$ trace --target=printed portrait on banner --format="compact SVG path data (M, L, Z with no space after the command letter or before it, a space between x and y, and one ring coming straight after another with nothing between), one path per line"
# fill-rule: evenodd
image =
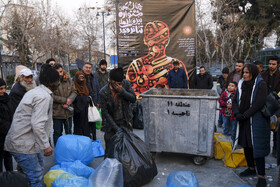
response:
M118 47L119 65L125 69L126 73L126 79L130 81L137 96L142 93L152 88L168 88L167 81L168 72L173 68L173 63L175 60L180 62L180 67L184 69L189 80L189 74L192 74L195 64L195 34L194 15L189 15L194 13L194 1L188 1L184 2L180 1L166 1L162 2L158 1L147 1L121 1L118 5ZM185 21L188 14L190 22Z

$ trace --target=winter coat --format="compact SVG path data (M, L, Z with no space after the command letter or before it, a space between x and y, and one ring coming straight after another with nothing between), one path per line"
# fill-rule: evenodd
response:
M231 81L232 83L235 74L236 72L236 70L235 70L231 72L230 72L227 78L223 87L223 90L227 89L228 86ZM240 80L242 78L242 74L240 74Z
M224 78L222 74L218 79L217 84L217 91L220 96L225 89L223 88L225 83L225 79Z
M74 134L87 136L90 137L90 125L88 121L88 96L82 96L78 95L75 100L73 104L74 106L74 114L73 118L74 126Z
M63 108L62 104L66 104L67 99L69 99L73 102L75 99L77 95L76 89L73 82L72 81L68 72L64 71L63 70L64 75L62 76L64 77L60 84L58 88L53 94L53 101L54 99L53 108L53 118L58 119L68 119L68 118L73 116L73 111L68 110ZM73 107L72 103L70 106Z
M106 70L105 74L101 73L100 71L96 71L94 75L96 76L94 77L97 77L100 89L104 87L108 82L109 78L109 74Z
M5 136L8 132L12 121L12 115L10 111L9 101L10 99L8 94L6 93L5 92L4 96L0 96L0 134L1 136Z
M276 74L273 87L272 88L273 91L276 91L276 93L280 92L280 71L278 70L274 73ZM261 74L264 81L268 84L268 83L269 79L268 81L270 75L269 74L269 69L267 70Z
M10 98L11 114L14 115L15 111L23 97L27 91L26 92L26 88L21 85L20 82L17 82L12 88L10 94L9 93Z
M232 104L234 96L235 96L235 93L232 93L232 94L226 90L223 92L222 93L219 101L220 105L221 109L222 107L221 111L220 111L223 116L230 116L231 121L232 120L235 120L234 114L232 110L227 108L227 104Z
M182 69L180 67L176 73L174 69L173 69L168 72L168 84L169 88L188 88L188 80L186 74L186 72Z
M113 110L115 103L114 99L113 99L109 84L108 84L102 88L99 93L100 97L100 103L102 115L102 123L103 123L105 127L105 131L109 132L109 131L118 129L118 127L113 118ZM129 81L125 80L123 80L122 91L120 94L120 96L122 100L122 107L124 116L127 123L131 122L133 118L133 115L132 110L130 106L130 103L135 103L136 101L136 96L133 90Z
M87 78L88 76L86 75L86 84L89 91L89 94L93 99L94 104L96 105L100 103L99 98L99 93L100 89L97 77L95 76L91 73L89 76L91 80L91 81Z
M255 81L252 92L251 99L251 106L248 110L243 113L246 119L250 118L251 128L250 127L251 133L251 139L253 147L254 158L259 158L267 156L270 152L270 129L269 120L262 115L261 110L265 103L265 99L267 95L267 86L259 73ZM238 115L239 111L240 100L242 93L241 87L244 80L242 77L238 84L238 89L233 104L233 112ZM236 132L236 139L234 149L236 148L238 142L240 125L238 121Z
M195 88L198 89L212 89L213 85L213 82L211 74L210 75L207 71L204 75L198 74L196 75Z
M11 126L11 127L6 137L4 150L11 152L26 154L32 154L39 153L46 148L50 147L50 143L49 139L50 135L50 129L52 125L53 104L52 93L50 89L41 84L41 85L31 90L25 94L15 112Z

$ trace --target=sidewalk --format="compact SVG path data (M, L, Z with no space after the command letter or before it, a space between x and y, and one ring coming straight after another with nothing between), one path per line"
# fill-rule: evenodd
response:
M276 167L272 168L266 168L265 173L266 171L266 175L267 187L275 187L277 186L278 178L279 167ZM257 182L258 179L256 175L255 177L244 177L240 179L245 181L244 182L252 186L255 186ZM277 162L276 158L273 157L272 154L269 154L265 159L265 163L268 164L277 164ZM239 176L239 172L240 173L248 167L238 167L240 168L236 168L232 169L234 173L238 176ZM217 132L222 133L222 128L217 128ZM272 139L272 133L271 135L271 149L273 144Z
M234 169L225 166L222 160L216 160L212 158L209 158L204 165L198 166L193 164L191 155L184 154L170 153L157 153L155 159L156 164L158 169L158 175L148 184L143 187L163 187L166 183L167 178L170 173L176 171L192 171L198 179L200 187L230 187L244 184L248 184L254 187L256 185L257 179L252 177L242 178L239 177L239 173L247 167L242 167ZM278 170L276 168L266 169L266 175L267 182L269 187L277 187ZM54 155L48 157L44 157L45 164L44 175L48 172L49 168L55 165L54 160ZM99 164L103 161L103 157L94 159L90 165L90 167L97 168ZM134 129L134 133L144 140L144 130L138 130ZM97 138L101 139L103 147L105 147L103 137L104 133L98 130L97 133ZM276 163L276 159L269 155L266 159L266 163ZM219 133L221 130L219 127L218 129Z

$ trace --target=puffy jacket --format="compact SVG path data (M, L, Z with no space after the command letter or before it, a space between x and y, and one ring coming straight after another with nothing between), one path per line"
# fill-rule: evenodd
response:
M267 92L266 84L262 78L260 74L259 74L255 80L255 84L252 91L251 102L251 107L246 111L242 114L247 118L250 118L251 122L252 143L254 152L254 158L258 158L267 156L270 152L270 130L269 119L266 118L262 115L261 110L265 103L264 96ZM238 88L233 106L233 110L235 114L238 114L239 112L240 96L241 98L242 91L241 87L244 80L243 77L239 82L238 84ZM239 125L239 123L237 123L236 138L238 139ZM234 148L236 147L238 140L236 140ZM238 106L235 105L237 104Z
M53 118L58 119L66 119L73 116L73 112L63 108L62 104L66 104L67 99L69 99L73 102L75 99L77 95L76 89L74 85L74 84L70 78L69 73L65 71L62 72L64 72L63 79L60 83L60 84L57 90L54 92L53 97L54 102L53 105ZM70 106L73 107L72 103Z
M100 99L100 103L103 123L105 127L105 131L110 132L108 131L114 130L115 132L118 128L117 124L114 121L113 117L114 100L112 96L109 84L107 84L101 89L99 93ZM135 103L136 101L136 96L133 90L129 81L125 80L123 80L122 91L120 95L122 98L122 104L123 112L125 119L127 123L132 121L133 117L132 109L131 108L130 103Z

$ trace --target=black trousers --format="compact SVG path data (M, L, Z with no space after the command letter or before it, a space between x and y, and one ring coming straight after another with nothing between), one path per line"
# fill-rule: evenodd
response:
M94 122L89 122L90 132L91 130L92 136L92 140L96 140L96 123Z
M265 174L265 159L264 157L258 158L254 158L253 153L253 148L249 147L244 147L244 151L246 160L248 165L248 167L255 167L255 160L256 162L257 171L258 175L260 175L264 176Z
M112 131L107 131L106 133L106 130L104 134L105 146L105 153L104 160L107 156L107 152L109 147L111 137L115 135L115 133L112 129Z
M276 151L277 151L277 138L278 140L277 136L277 132L273 132L273 150Z
M6 171L13 171L13 167L12 156L9 152L5 151L4 152L4 147L5 137L7 136L0 135L0 173L3 172L3 161L4 159L4 164Z

